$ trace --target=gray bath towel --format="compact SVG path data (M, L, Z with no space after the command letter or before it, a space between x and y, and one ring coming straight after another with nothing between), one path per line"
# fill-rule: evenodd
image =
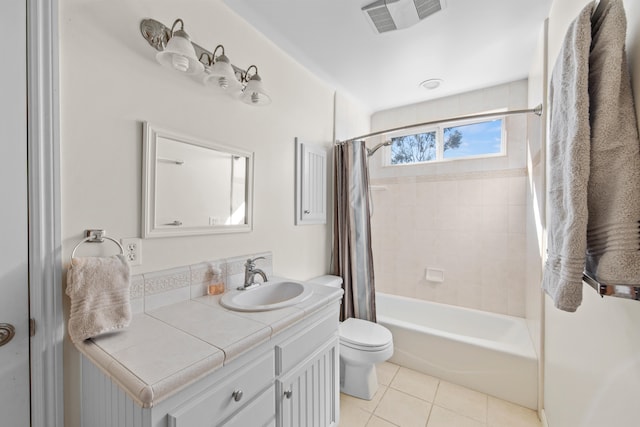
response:
M548 257L543 276L543 289L549 294L557 308L567 311L575 311L582 301L582 275L584 268L587 243L586 235L588 218L587 203L587 193L590 165L589 85L589 55L591 40L591 17L593 5L589 4L570 25L553 71L550 86L549 180L547 201L551 215L548 224Z
M550 214L548 229L548 258L543 277L543 287L558 308L567 311L575 311L582 301L582 269L602 284L640 284L640 145L625 51L626 21L622 0L602 1L597 20L592 22L593 2L586 6L570 27L552 75L550 95L551 106L548 203Z
M611 284L640 284L640 237L639 233L640 207L640 148L634 104L625 50L626 20L622 0L612 0L601 5L605 8L597 21L593 23L589 78L591 133L591 170L589 178L588 197L589 221L588 220L586 272L600 282Z
M130 295L130 268L123 255L107 257L94 257L74 258L67 274L67 285L66 292L71 300L71 305L68 328L68 332L73 342L80 342L88 338L94 337L103 333L123 328L129 325L131 320Z

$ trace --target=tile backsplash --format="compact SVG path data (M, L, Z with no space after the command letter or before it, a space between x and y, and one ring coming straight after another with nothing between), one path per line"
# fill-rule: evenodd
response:
M526 193L527 185L526 168L440 177L405 177L372 181L373 191L372 241L377 291L521 317L525 316L526 256ZM426 268L444 270L444 281L439 283L425 280Z
M213 278L213 269L219 269L227 291L243 284L244 276L244 265L248 258L265 257L256 261L256 267L264 272L270 278L273 273L272 269L273 261L272 254L268 252L230 258L207 261L196 264L135 275L131 276L130 298L132 310L134 314L152 310L178 302L206 295L208 286Z

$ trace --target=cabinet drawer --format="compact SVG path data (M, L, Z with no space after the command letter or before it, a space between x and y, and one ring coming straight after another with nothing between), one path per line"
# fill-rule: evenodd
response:
M221 427L246 427L250 426L259 427L270 427L275 426L275 391L273 385L253 401L242 408L240 412L222 424Z
M276 359L276 375L279 375L289 370L327 341L328 337L337 334L338 326L338 318L333 316L328 316L311 325L308 329L298 335L294 336L275 347Z
M274 357L272 352L268 352L254 361L240 368L239 371L224 379L218 384L206 391L200 396L180 406L168 414L168 427L199 427L219 425L220 421L234 413L272 383L274 378ZM234 398L234 392L242 392L242 396L237 402Z

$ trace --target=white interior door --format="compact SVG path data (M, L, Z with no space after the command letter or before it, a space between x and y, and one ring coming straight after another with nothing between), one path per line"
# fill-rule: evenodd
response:
M25 427L30 425L29 362L28 266L27 146L26 23L26 0L1 0L0 5L0 50L3 58L0 70L0 175L0 342L0 410L0 425L8 427ZM9 339L13 331L15 336Z

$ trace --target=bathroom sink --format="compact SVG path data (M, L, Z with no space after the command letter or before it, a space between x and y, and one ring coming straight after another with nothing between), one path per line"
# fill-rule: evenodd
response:
M298 282L288 281L274 282L267 282L258 287L246 290L235 290L224 294L220 301L221 305L231 310L248 312L273 310L293 305L303 301L312 295L312 289Z

